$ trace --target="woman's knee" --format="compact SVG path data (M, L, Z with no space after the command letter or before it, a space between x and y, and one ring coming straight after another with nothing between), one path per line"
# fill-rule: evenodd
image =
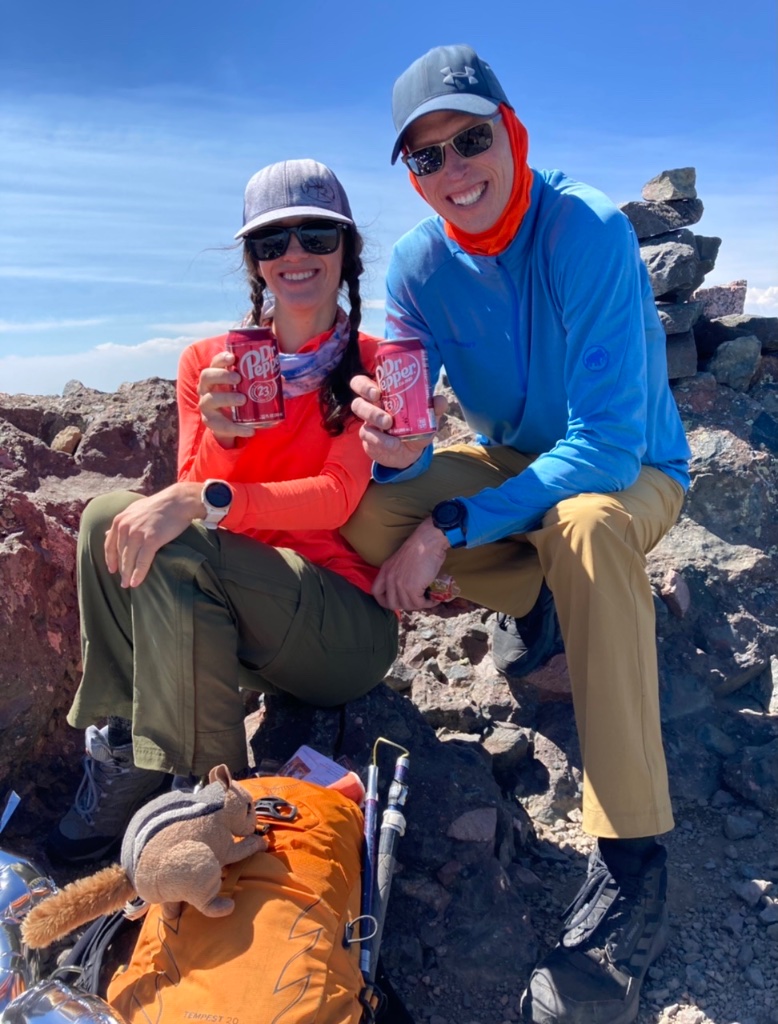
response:
M97 496L89 501L82 514L79 527L79 548L93 550L95 545L102 550L106 535L116 515L141 496L129 491L118 491Z
M108 529L116 515L135 501L140 499L141 495L128 491L116 491L97 496L89 501L82 514L80 525L81 531L90 533L97 529Z

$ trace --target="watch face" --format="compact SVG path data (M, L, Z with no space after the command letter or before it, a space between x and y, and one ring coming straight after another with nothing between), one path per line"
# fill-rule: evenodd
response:
M231 504L232 498L232 492L230 487L226 484L222 482L211 482L205 490L205 497L209 504L216 508L226 508Z
M445 529L460 524L462 519L462 509L455 501L443 501L434 509L434 516L435 524L440 528Z

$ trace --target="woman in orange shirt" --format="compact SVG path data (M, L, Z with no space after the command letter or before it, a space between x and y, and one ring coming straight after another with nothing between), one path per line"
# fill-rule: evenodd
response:
M241 239L251 294L250 324L271 326L279 344L286 418L272 429L257 429L233 421L231 408L246 401L234 388L240 379L222 336L199 341L182 352L178 376L179 482L148 498L124 492L98 497L84 511L79 540L79 584L84 673L67 721L87 732L84 776L74 804L49 837L50 853L73 862L101 857L120 839L131 814L174 775L201 775L222 761L239 774L247 764L241 688L288 693L315 705L337 705L367 692L382 679L397 653L397 617L379 606L369 592L376 573L338 533L367 488L371 469L350 410L349 379L362 368L372 372L377 340L359 333L361 243L342 184L328 168L311 160L293 160L265 167L247 183ZM342 290L347 292L349 313L338 304Z

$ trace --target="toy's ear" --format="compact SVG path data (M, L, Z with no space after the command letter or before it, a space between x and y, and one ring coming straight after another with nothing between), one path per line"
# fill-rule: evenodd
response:
M213 768L209 774L209 782L212 783L217 781L221 783L226 790L229 789L232 783L232 778L229 768L224 763Z

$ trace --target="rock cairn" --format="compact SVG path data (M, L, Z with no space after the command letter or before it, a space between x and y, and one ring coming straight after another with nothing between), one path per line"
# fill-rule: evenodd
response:
M721 238L694 233L690 228L701 220L704 207L697 195L695 168L688 167L664 171L645 184L642 190L643 200L627 202L620 207L633 224L638 238L642 257L647 267L660 318L667 337L668 376L672 381L692 377L700 370L708 370L719 383L744 392L756 378L762 354L778 350L778 319L744 314L747 281L705 289L700 287L715 264L721 242Z

